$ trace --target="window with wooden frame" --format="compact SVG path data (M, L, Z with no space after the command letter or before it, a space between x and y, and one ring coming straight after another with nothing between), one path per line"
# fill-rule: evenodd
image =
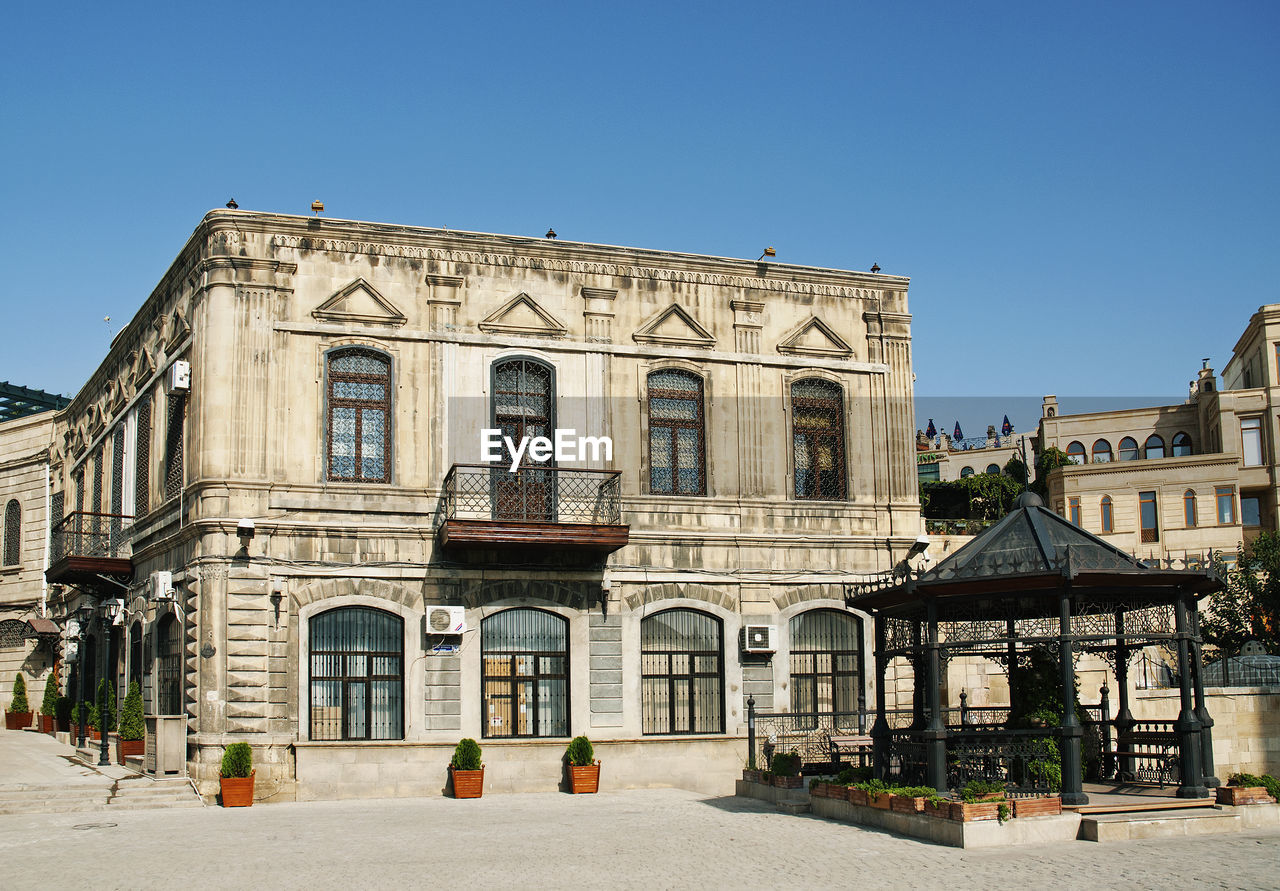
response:
M340 607L312 616L309 622L309 723L311 740L391 740L404 738L404 621L400 616L370 607Z
M1261 466L1263 462L1262 426L1260 417L1240 418L1242 453L1242 466L1249 467Z
M642 731L644 735L703 734L724 732L723 665L722 623L712 615L689 609L670 609L644 618L641 623Z
M183 464L184 458L184 425L186 398L185 394L170 394L167 400L167 412L166 437L164 461L164 496L166 501L178 496L182 490L184 478Z
M1215 487L1215 495L1218 523L1220 525L1235 525L1235 489L1232 485Z
M690 372L677 369L660 369L647 375L647 407L651 494L706 495L705 420L702 377Z
M4 514L3 537L3 566L14 566L19 565L21 557L21 508L18 499L12 499L7 502Z
M1165 444L1163 438L1156 434L1151 434L1146 440L1143 447L1143 457L1146 459L1159 459L1165 457Z
M1121 461L1137 460L1140 454L1138 444L1134 438L1126 436L1120 440L1118 454Z
M1070 459L1076 464L1082 465L1087 463L1086 451L1084 445L1078 441L1073 441L1068 445L1066 453Z
M1184 493L1183 499L1184 503L1184 519L1185 527L1189 529L1197 527L1197 510L1196 495L1194 489L1187 489Z
M1069 511L1069 518L1070 522L1078 526L1082 526L1081 505L1079 497L1072 497L1068 499Z
M327 463L326 478L331 481L388 483L391 478L391 360L384 355L368 348L337 348L327 353L326 414Z
M1104 495L1100 501L1101 527L1102 533L1107 534L1114 532L1113 513L1113 503L1110 495Z
M1092 446L1092 463L1108 463L1112 461L1112 447L1108 440L1104 439L1097 439Z
M1158 515L1156 495L1155 491L1139 492L1139 515L1141 532L1140 536L1143 543L1152 543L1159 540L1158 525Z
M1171 445L1171 454L1175 457L1184 457L1192 455L1193 451L1191 438L1184 432L1179 432L1173 437Z
M843 401L843 390L838 384L818 378L810 378L793 382L791 388L792 428L794 467L794 491L796 499L829 500L845 500L846 494Z
M481 624L482 694L482 735L491 738L530 737L567 737L569 733L569 684L568 623L565 618L543 609L507 609L485 618Z

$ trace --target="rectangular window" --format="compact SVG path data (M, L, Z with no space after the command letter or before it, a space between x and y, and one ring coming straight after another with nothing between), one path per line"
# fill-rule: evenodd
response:
M1215 487L1215 492L1219 525L1233 525L1235 521L1234 499L1235 489L1230 486Z
M1241 418L1242 462L1244 467L1262 466L1263 460L1261 418Z
M1082 526L1081 519L1081 511L1080 500L1077 496L1069 499L1070 522L1078 526Z
M150 442L152 433L151 412L151 399L148 394L139 402L136 414L135 431L135 473L134 514L138 516L145 515L149 509Z
M1243 526L1261 526L1260 513L1260 500L1256 497L1251 497L1241 496L1241 521Z
M1112 500L1108 497L1104 497L1101 503L1101 510L1102 532L1105 534L1113 532L1113 521Z
M183 438L185 403L185 395L169 395L165 459L165 500L177 497L183 487Z
M1141 492L1139 497L1140 505L1141 539L1142 543L1150 543L1158 541L1158 518L1156 494L1153 490L1146 492Z

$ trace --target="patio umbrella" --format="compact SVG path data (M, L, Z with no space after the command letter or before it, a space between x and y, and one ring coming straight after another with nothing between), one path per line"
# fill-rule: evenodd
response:
M928 425L925 431L926 436L931 438L937 435L937 431L932 418L930 418Z
M1013 429L1006 413L1003 419L1003 423L1001 429L1001 434L1004 436L1008 436L1012 433Z

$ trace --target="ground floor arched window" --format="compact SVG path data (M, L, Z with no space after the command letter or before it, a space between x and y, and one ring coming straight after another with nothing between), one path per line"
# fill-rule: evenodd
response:
M791 619L789 628L790 658L791 711L807 715L848 715L859 711L862 705L862 622L855 616L834 609L817 609L803 612Z
M641 625L642 699L642 730L645 735L724 733L723 666L722 626L720 621L711 615L688 609L671 609L645 618Z
M482 732L485 737L563 737L569 734L567 620L547 611L535 609L510 609L488 616L481 625L482 659Z
M404 620L397 615L369 607L341 607L312 616L309 625L310 740L389 740L404 738Z

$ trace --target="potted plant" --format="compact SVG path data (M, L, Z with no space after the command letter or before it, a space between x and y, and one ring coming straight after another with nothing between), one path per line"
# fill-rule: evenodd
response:
M143 756L145 749L145 728L142 697L139 683L135 680L130 683L128 691L120 712L120 720L117 741L117 760L119 764L124 765L127 757Z
M919 814L924 812L926 803L929 799L937 796L936 790L930 787L901 787L894 790L894 794L891 800L891 810L902 813Z
M115 714L115 703L113 685L105 678L101 678L98 684L96 701L89 709L89 726L93 732L91 737L95 740L100 740L102 734L109 734L116 729Z
M567 747L566 756L569 768L571 792L575 794L594 793L598 791L601 761L594 759L594 749L588 738L583 735L574 738Z
M1249 804L1271 803L1273 800L1266 780L1270 778L1243 773L1235 773L1229 777L1227 786L1219 786L1216 791L1216 803L1222 805L1239 806Z
M226 747L222 758L220 776L222 807L247 807L252 805L253 799L254 782L256 773L252 765L252 751L250 745L244 742L237 742Z
M40 730L44 733L53 733L55 726L57 702L59 698L57 681L54 673L50 672L47 678L41 707L40 724Z
M13 697L10 707L5 716L6 728L10 730L20 730L29 726L32 721L32 713L27 698L25 680L20 671L16 676L13 686Z
M800 776L801 758L798 753L778 753L773 756L771 765L772 785L777 788L802 788L804 779Z
M455 798L477 798L482 797L484 772L484 766L481 759L481 747L473 738L464 738L457 745L449 766L449 772Z

